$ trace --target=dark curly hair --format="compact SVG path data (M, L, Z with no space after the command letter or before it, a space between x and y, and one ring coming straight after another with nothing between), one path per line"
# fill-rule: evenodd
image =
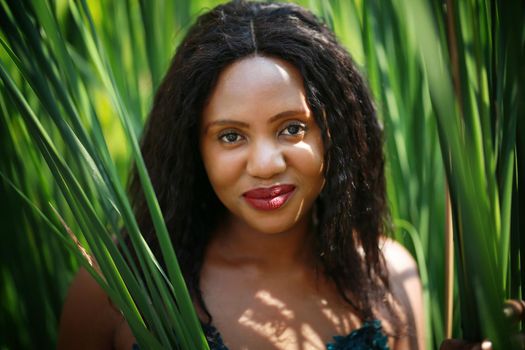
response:
M310 12L299 6L291 4L233 1L217 7L199 17L179 46L166 75L157 92L142 141L142 153L189 289L212 322L199 289L200 273L206 246L217 222L226 210L214 193L208 180L199 152L199 123L203 109L223 69L237 60L254 55L277 57L287 61L297 68L302 75L308 103L322 132L325 152L325 185L315 207L318 220L315 248L321 272L334 282L342 298L352 305L364 320L374 316L373 306L383 302L389 289L387 273L379 246L380 236L385 233L389 220L386 206L382 130L378 122L370 94L347 51L341 46L326 25ZM136 170L132 170L129 189L139 225L153 251L160 252Z

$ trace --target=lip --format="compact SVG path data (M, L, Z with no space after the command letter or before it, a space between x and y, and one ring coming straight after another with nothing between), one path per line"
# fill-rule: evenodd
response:
M260 210L274 210L278 209L284 205L287 201L293 194L296 187L293 185L287 184L282 185L278 185L267 188L256 188L248 191L243 194L244 199L254 208Z

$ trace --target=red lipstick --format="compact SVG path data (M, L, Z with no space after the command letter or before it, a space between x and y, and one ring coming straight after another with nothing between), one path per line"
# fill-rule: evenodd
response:
M285 204L288 199L293 193L295 189L295 185L279 185L268 188L257 188L246 192L242 195L250 205L256 209L261 210L274 210L279 208Z

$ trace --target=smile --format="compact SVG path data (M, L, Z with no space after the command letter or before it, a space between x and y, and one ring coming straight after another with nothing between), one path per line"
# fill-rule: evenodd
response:
M244 199L254 208L260 210L275 210L283 206L292 195L294 193L295 187L294 185L278 185L268 188L258 188L248 191L243 194Z

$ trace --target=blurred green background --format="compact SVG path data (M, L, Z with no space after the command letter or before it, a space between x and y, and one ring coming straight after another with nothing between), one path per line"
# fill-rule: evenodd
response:
M369 83L385 130L388 192L394 227L393 235L412 252L418 263L423 284L428 349L437 349L446 336L474 339L491 338L498 349L510 349L509 334L517 332L521 324L510 326L501 316L502 303L507 298L523 299L525 229L522 217L525 212L524 180L525 168L525 94L525 6L523 1L466 0L462 1L421 0L307 0L295 1L322 16L354 58ZM56 150L79 179L96 211L105 212L91 167L78 153L91 152L83 136L97 147L107 147L118 178L125 184L131 161L131 146L121 119L124 113L135 136L139 136L155 91L181 38L197 16L220 2L208 0L98 1L0 1L2 75L0 101L0 170L4 177L0 184L0 349L54 349L61 306L71 280L80 263L50 226L62 227L52 209L53 205L75 233L82 231L64 193L57 184L58 175L50 169L31 123L21 117L20 106L7 84L8 75L48 135ZM454 228L452 284L446 283L446 227ZM14 190L13 185L30 199L32 207ZM80 141L67 139L70 128ZM452 220L447 215L447 197L450 201ZM112 224L121 221L116 212Z

